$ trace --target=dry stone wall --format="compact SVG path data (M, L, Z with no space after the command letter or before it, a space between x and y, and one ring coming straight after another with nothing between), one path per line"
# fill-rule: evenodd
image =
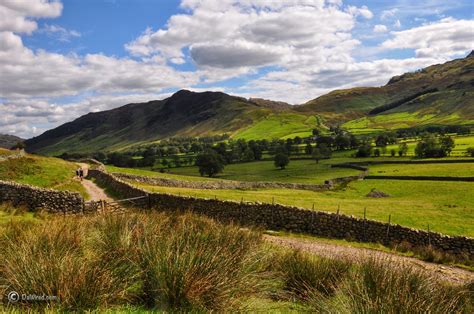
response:
M365 242L371 242L389 244L405 241L415 246L424 246L431 245L435 248L452 254L470 258L474 258L474 239L460 236L451 237L437 233L413 229L396 225L331 213L310 210L277 204L247 203L197 198L157 193L148 193L131 185L124 181L104 172L92 169L89 174L119 194L134 197L148 195L149 199L148 206L162 211L189 211L208 216L221 221L232 221L244 225L258 226L274 230L282 230L333 238L341 238Z
M142 176L120 173L112 173L115 177L126 180L130 180L142 183L153 185L182 188L203 189L248 189L271 188L297 189L317 191L329 190L331 186L330 182L323 184L307 184L291 183L269 182L251 182L227 180L201 181L190 181L167 178Z
M34 187L29 185L10 182L0 180L0 202L10 202L16 205L26 205L30 210L34 211L42 209L52 213L62 213L66 214L73 213L83 213L84 201L81 195L78 193L63 191L59 191Z

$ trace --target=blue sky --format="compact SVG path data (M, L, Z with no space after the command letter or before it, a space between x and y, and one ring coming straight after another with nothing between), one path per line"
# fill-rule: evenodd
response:
M332 90L357 86L379 86L385 84L391 76L464 56L474 48L474 7L471 1L458 0L444 1L435 0L419 1L397 0L392 1L330 0L184 0L180 1L124 0L33 0L21 1L5 0L0 5L0 124L0 132L30 137L89 112L109 109L132 102L162 99L182 88L197 90L218 90L246 97L263 97L295 104L307 101Z

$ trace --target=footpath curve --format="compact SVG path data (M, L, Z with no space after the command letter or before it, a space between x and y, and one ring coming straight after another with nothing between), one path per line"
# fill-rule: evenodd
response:
M409 265L417 268L442 280L457 284L465 284L470 282L474 282L474 272L457 267L440 264L430 263L414 258L381 251L372 249L354 247L329 243L321 241L268 235L264 235L265 240L277 245L300 250L324 257L335 258L342 258L357 262L365 258L372 256L378 258L387 259L395 264L402 265Z

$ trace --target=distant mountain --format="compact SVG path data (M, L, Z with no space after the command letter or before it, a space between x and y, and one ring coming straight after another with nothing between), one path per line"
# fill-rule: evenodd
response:
M206 92L200 93L182 90L163 100L156 100L145 103L134 103L103 112L90 113L26 141L27 149L36 152L53 155L69 152L109 151L126 149L132 146L147 143L174 136L201 136L227 133L235 138L280 138L288 136L308 136L313 128L324 128L329 125L340 125L354 132L368 132L388 128L400 128L423 124L474 124L474 53L465 58L454 60L443 64L430 66L422 70L393 77L384 87L361 87L344 90L337 90L297 106L292 106L286 103L256 98L245 99L220 92Z
M25 140L21 138L13 135L4 134L0 134L0 148L4 148L9 149L19 142L23 142Z
M62 125L27 141L28 150L43 153L55 154L73 151L77 152L118 149L144 142L149 142L172 136L197 136L227 133L232 134L239 130L251 125L257 120L272 113L272 109L267 106L248 101L244 98L232 96L219 92L208 92L198 93L185 90L181 90L166 99L140 103L129 104L122 107L106 111L87 114L71 122Z

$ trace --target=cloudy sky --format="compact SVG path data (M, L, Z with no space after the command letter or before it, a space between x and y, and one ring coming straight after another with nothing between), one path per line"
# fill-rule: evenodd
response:
M0 0L0 133L7 133L29 138L86 113L108 109L130 103L164 98L182 88L194 90L218 90L246 97L262 97L296 104L307 101L334 89L362 86L383 86L391 76L463 56L474 48L474 6L471 0L426 0L422 1L400 0L240 0L61 0Z

